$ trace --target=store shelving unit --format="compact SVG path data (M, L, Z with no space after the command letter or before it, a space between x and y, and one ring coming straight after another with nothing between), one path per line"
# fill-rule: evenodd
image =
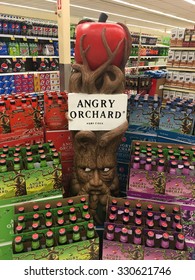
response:
M166 67L167 53L169 46L160 44L157 44L157 37L141 34L138 35L132 34L133 41L132 48L132 53L129 57L129 60L126 67L126 71L127 73L131 71L131 70L136 71L137 75L141 69L150 69L158 67L159 68L164 68ZM164 56L162 52L160 56L160 51L162 48L165 49ZM149 50L145 50L146 54L144 53L143 55L143 48L145 48ZM134 48L136 48L135 50L134 52ZM145 59L145 64L144 62ZM145 65L142 64L144 63Z
M184 88L178 87L164 86L163 89L168 90L176 91L180 92L191 93L195 94L195 90L191 89Z
M163 90L170 91L175 91L179 93L180 92L186 95L187 94L195 94L195 89L186 87L186 85L184 82L183 86L179 84L177 86L177 83L172 85L170 83L168 84L165 83ZM182 71L184 74L185 75L193 75L194 72L195 74L195 68L190 66L187 62L185 67L183 64L176 66L173 62L172 66L168 65L167 66L167 70L170 71L177 72L182 75ZM188 52L193 52L195 51L195 47L190 47L174 46L170 46L170 51L176 51L183 52L181 51ZM189 77L188 78L189 80Z
M58 75L59 71L26 71L24 72L16 72L12 73L14 72L8 73L0 73L0 76L15 75L21 75L36 74L48 74L57 73Z

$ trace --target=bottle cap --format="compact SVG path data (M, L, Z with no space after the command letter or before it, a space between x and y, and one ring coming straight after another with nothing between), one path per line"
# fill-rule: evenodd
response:
M65 235L66 233L66 229L64 228L60 228L59 231L59 235Z
M48 238L52 238L54 234L53 235L53 231L49 230L48 232L47 230L46 237Z
M37 241L39 239L39 235L36 233L35 232L32 236L32 240L35 241Z
M121 233L124 234L128 234L128 229L124 227L121 229Z
M90 230L94 229L94 224L92 223L88 223L88 229Z
M17 236L16 238L15 236L15 243L17 244L21 242L22 242L22 237L21 236Z
M77 225L73 227L73 232L75 233L79 232L80 229L78 225Z
M33 211L38 211L39 209L39 205L33 205Z
M114 225L108 225L107 228L108 231L114 231Z

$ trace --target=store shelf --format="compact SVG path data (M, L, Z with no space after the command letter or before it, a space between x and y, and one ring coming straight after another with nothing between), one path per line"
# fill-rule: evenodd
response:
M13 40L18 38L25 39L40 40L54 41L58 41L58 38L47 37L33 36L18 35L6 34L0 34L0 38L11 38Z
M160 44L153 45L141 44L141 47L148 47L157 48L155 47L164 48L169 48L169 46ZM133 47L137 46L138 48L139 44L132 44Z
M168 67L167 65L167 70L176 71L191 72L195 72L195 68L188 68L174 67Z
M179 91L180 92L191 93L195 94L195 90L184 88L178 87L164 86L163 89L168 90Z
M18 56L4 55L0 55L0 58L59 58L59 56Z
M168 58L168 56L140 56L140 59L146 59L159 58ZM129 59L138 58L138 56L129 56Z
M177 50L190 51L195 51L195 47L170 47L170 50Z
M34 74L46 74L50 73L48 74L55 73L59 73L59 71L29 71L25 72L16 72L12 73L14 72L8 73L0 73L0 76L13 75L19 75Z
M147 68L160 67L166 67L166 65L149 65L145 66L140 66L128 67L124 68L128 70L129 69L143 68L141 69Z

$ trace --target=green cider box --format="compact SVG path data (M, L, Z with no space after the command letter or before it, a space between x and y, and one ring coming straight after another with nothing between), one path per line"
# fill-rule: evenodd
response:
M25 147L22 148L18 157L20 160L18 169L14 171L14 148L9 148L9 153L6 159L6 172L0 172L0 205L2 200L4 200L12 198L21 196L47 192L51 192L51 194L56 191L62 191L62 170L60 158L58 164L53 164L52 159L52 154L49 149L49 144L44 142L43 146L42 151L46 154L45 165L41 166L40 161L41 156L38 152L38 145L32 145L31 148L32 155L31 156L32 161L31 164L32 169L28 168L27 155L26 157L27 148ZM1 150L0 154L2 154Z
M34 213L33 208L34 202L25 203L15 206L13 241L16 237L22 238L23 246L23 251L17 254L14 247L14 241L12 243L12 259L17 260L70 260L74 259L91 260L99 259L99 238L95 230L93 238L87 238L87 228L89 223L93 224L93 220L89 215L89 220L87 221L83 218L82 211L83 204L88 205L88 195L69 198L56 199L49 201L51 202L45 201L36 202L39 210ZM25 228L21 233L17 233L18 217L23 215L25 222ZM37 249L32 250L32 234L36 234L40 235L38 241L41 246ZM35 213L39 215L40 221L37 231L32 229L33 216ZM64 244L59 244L59 229L65 230L67 239ZM75 207L77 220L74 224L69 218L69 209ZM59 209L63 211L64 224L60 226L57 222L57 212ZM77 226L80 230L80 239L76 241L73 238L73 227ZM46 228L46 214L49 211L52 215L52 224L50 228ZM46 233L54 234L50 246L46 246ZM18 213L22 206L24 210L24 213ZM44 207L49 203L49 210ZM85 203L81 202L84 197ZM61 206L59 208L58 206L60 202ZM71 205L68 204L72 201Z

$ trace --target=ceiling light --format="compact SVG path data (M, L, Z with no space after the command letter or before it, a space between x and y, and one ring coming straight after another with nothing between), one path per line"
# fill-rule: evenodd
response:
M119 0L111 0L114 2L121 3L119 4L124 4L124 5L133 7L144 10L148 12L154 13L165 16L173 18L179 20L189 22L194 24L195 22L195 21L189 20L185 18L178 17L174 15L166 13L164 13L160 11L152 9L151 9L141 6L134 4L129 3L125 1ZM191 0L184 0L193 4L195 4L195 1Z
M178 28L178 26L174 26L166 24L164 24L157 22L141 19L127 16L119 14L108 12L110 11L104 11L104 13L111 15L125 18L130 19L141 21L148 23L151 23L159 25L166 26L173 28ZM93 11L100 13L102 13L102 11L100 10L90 8L82 6L81 6L70 4L71 7L73 7L86 10Z
M1 5L11 6L15 7L28 9L41 11L45 12L54 13L54 11L45 9L36 8L34 7L21 5L8 3L4 2L0 2Z
M189 3L195 5L195 0L184 0L184 1Z
M152 28L144 26L135 25L131 24L127 24L127 26L130 26L142 28L149 29L157 31L164 33L165 33L165 31L161 29Z
M44 1L55 3L57 3L57 0L46 0Z

